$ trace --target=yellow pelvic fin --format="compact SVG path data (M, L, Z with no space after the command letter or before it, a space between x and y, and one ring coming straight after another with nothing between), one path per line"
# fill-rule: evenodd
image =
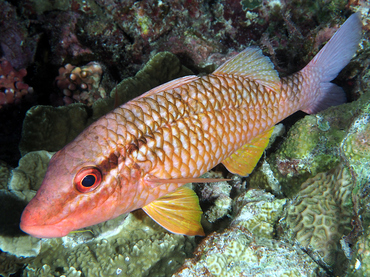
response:
M200 222L202 211L199 205L198 198L194 191L186 187L180 187L180 188L154 201L143 207L143 210L155 221L164 228L173 233L187 235L191 236L195 235L204 236L204 232Z
M226 159L222 162L224 165L230 172L238 174L242 176L246 176L250 174L256 165L262 155L264 150L267 146L270 138L273 131L274 127L273 127L268 130L262 133L256 137L250 142L246 144L239 149L232 155Z
M280 90L280 79L277 72L269 58L263 55L261 50L257 47L249 47L222 65L213 72L214 75L223 74L233 74L246 77L253 80L258 83L267 87L275 91Z

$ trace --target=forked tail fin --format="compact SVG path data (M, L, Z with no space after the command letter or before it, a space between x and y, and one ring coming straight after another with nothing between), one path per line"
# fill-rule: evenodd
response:
M312 92L313 94L311 98L314 101L309 101L307 106L302 108L303 111L310 114L315 113L334 105L338 105L344 103L346 100L345 94L342 88L330 82L330 81L334 79L338 74L349 62L357 50L361 37L362 24L359 12L355 13L348 18L347 20L312 60L302 71L302 74L308 77L318 75L319 81L319 85L318 90Z

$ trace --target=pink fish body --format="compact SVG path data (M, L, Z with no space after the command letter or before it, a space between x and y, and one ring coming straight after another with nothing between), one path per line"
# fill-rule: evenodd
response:
M353 14L326 45L304 69L288 77L280 79L271 62L256 48L248 48L221 66L213 73L204 77L190 76L177 79L153 89L107 114L91 125L74 140L53 156L40 189L25 209L22 215L20 226L23 231L33 236L42 238L61 237L72 231L108 220L128 212L141 208L158 223L171 232L189 235L205 235L200 222L201 212L196 195L192 190L181 186L187 182L200 181L198 177L219 163L223 163L229 171L246 176L252 171L267 144L275 124L298 110L312 113L345 102L344 92L341 88L330 82L350 60L356 51L361 35L361 22L358 14Z

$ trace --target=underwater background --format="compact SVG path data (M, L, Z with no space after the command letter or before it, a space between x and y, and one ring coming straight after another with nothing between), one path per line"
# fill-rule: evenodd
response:
M370 276L370 2L365 0L332 1L284 0L144 1L94 0L0 0L0 266L0 276L292 276ZM113 108L163 83L185 75L210 73L225 61L249 46L258 46L270 58L282 78L303 68L354 11L362 14L363 36L356 55L333 82L345 89L348 103L311 115L299 112L280 123L268 148L255 169L247 178L229 173L220 165L202 177L232 179L216 183L191 185L199 196L204 215L202 222L207 237L192 237L172 234L163 229L140 210L58 239L37 239L20 232L19 223L21 212L35 194L41 183L51 156L78 135L83 129Z

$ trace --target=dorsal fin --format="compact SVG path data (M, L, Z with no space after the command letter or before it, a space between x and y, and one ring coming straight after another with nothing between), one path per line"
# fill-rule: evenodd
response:
M177 88L178 87L193 81L197 79L199 79L199 77L194 75L188 75L190 76L181 77L158 86L135 98L134 100L153 95L153 94L168 90Z
M243 76L253 80L275 91L280 89L280 80L278 74L269 58L263 55L261 50L257 47L249 47L231 59L226 62L218 68L213 72L214 75L223 74L233 74Z

